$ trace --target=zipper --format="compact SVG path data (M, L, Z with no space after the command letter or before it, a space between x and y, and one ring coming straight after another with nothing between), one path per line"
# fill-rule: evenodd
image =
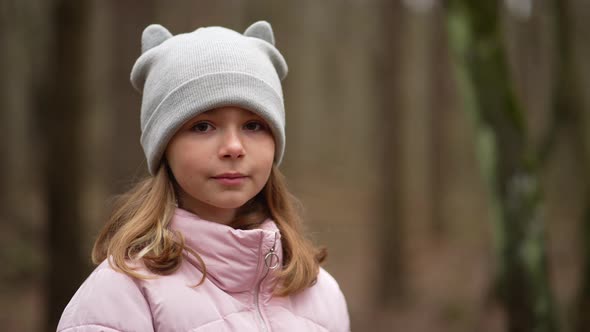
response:
M267 276L270 270L276 269L279 265L279 258L275 251L276 247L276 243L278 236L278 232L275 232L275 239L273 245L270 249L268 253L264 257L264 262L265 270L264 274L257 284L254 295L254 303L256 307L257 316L262 327L262 332L268 332L267 327L263 317L262 312L259 301L259 296L261 285L264 280Z

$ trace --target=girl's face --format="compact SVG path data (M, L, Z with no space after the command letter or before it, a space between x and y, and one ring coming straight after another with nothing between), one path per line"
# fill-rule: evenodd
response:
M165 156L179 186L178 194L179 206L196 214L204 219L229 224L235 215L236 210L261 191L268 179L273 165L275 146L273 136L266 122L259 116L249 111L236 107L224 107L205 112L186 122L178 131L168 144Z

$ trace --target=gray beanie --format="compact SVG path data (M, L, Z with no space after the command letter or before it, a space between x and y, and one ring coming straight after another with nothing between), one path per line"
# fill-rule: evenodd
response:
M142 54L137 60L131 72L131 82L134 88L142 94L141 121L141 142L147 161L149 171L153 176L157 172L162 156L169 141L175 133L186 121L203 112L225 106L234 106L244 108L257 114L266 120L270 126L275 140L275 163L279 164L283 156L285 144L285 116L281 80L286 77L288 70L286 62L274 45L274 36L270 23L263 21L258 21L247 28L243 34L223 27L204 27L191 32L174 36L165 28L160 25L150 25L142 33Z

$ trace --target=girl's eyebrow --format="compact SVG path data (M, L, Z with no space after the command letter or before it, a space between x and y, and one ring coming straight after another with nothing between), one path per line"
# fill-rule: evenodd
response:
M216 110L211 110L199 114L196 116L190 119L189 122L194 122L208 119L217 117L216 114L217 114Z
M200 114L199 116L204 115L214 115L218 113L220 109L217 108L215 109L208 110Z
M188 121L186 122L193 124L199 121L208 121L206 120L216 121L220 115L220 109L212 109L201 113ZM262 121L266 123L265 119L259 115L250 111L244 112L246 113L241 113L239 117L241 121L251 121L253 120L258 121Z

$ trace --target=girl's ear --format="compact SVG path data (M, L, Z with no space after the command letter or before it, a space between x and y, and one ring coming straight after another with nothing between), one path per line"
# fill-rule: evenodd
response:
M257 21L247 28L244 33L245 36L254 37L264 40L273 45L275 45L275 41L273 31L271 26L268 22L264 21Z
M172 35L167 29L162 26L158 24L152 24L145 28L142 34L142 53L144 53L150 49L159 45L166 40L172 37Z

